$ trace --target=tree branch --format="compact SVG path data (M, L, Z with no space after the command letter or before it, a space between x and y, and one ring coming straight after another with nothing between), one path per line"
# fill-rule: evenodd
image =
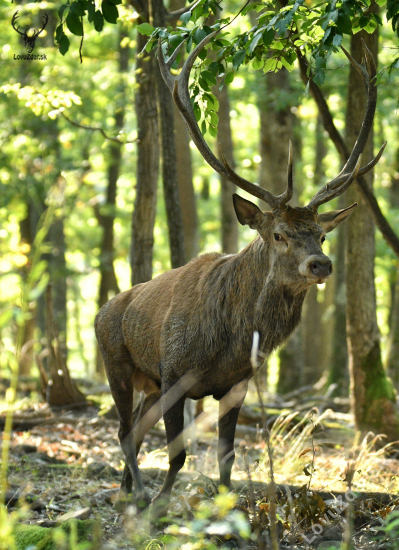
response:
M137 141L137 138L133 140L122 141L117 138L114 138L107 135L104 130L100 127L94 127L82 125L70 119L61 111L60 112L60 113L68 122L76 127L87 130L94 131L99 131L103 136L106 140L109 140L114 142L120 145L124 145L127 143L133 143Z
M337 129L327 103L319 87L313 82L311 70L308 75L308 64L306 59L297 48L297 55L302 79L305 84L309 86L310 92L318 107L324 126L335 146L344 164L349 157L349 151L341 135ZM355 181L356 184L373 215L375 222L387 243L392 249L399 259L399 238L383 214L372 190L367 184L366 179L362 176L358 176Z

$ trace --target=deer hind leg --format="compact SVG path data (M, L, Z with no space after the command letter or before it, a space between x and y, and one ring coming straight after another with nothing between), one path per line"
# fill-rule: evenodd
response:
M228 393L224 395L219 404L219 429L218 452L218 457L220 476L220 484L225 486L231 490L231 472L235 457L234 446L234 441L236 426L240 409L246 394L248 385L248 381L246 380L234 386Z
M135 432L136 456L137 457L146 433L155 425L162 416L160 399L161 395L161 390L147 395L143 393L140 398L140 401L133 413L132 425ZM121 490L124 490L127 494L132 492L132 488L133 478L129 467L126 462L125 465L122 477Z

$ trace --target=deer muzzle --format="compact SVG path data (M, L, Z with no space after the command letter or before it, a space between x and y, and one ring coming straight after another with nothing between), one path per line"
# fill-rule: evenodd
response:
M327 256L323 255L312 255L307 258L300 264L299 269L300 274L304 276L309 280L313 282L320 283L325 281L331 274L333 269L331 260Z

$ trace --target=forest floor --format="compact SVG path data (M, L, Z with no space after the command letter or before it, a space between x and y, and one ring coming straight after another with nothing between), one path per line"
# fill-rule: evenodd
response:
M9 459L8 509L12 510L23 502L29 510L22 518L21 522L49 527L57 525L67 513L81 519L93 518L102 526L101 549L132 548L151 550L157 548L193 550L205 548L266 548L275 531L281 548L318 549L341 548L342 541L350 539L356 549L394 550L399 548L399 477L399 459L391 447L381 448L381 439L370 436L357 441L346 401L320 398L317 404L303 394L286 400L274 396L268 400L267 413L276 492L270 490L270 464L266 438L261 427L261 407L254 400L243 408L236 434L236 459L233 471L234 494L218 493L216 452L217 442L217 410L212 399L205 400L205 411L196 428L196 441L190 448L192 454L177 479L167 520L164 524L151 525L143 514L137 516L134 505L121 510L118 494L123 466L123 458L117 436L119 421L98 415L98 406L83 410L52 412L43 403L16 412ZM151 497L155 496L161 486L168 464L164 429L161 421L146 437L139 456L144 483ZM276 521L273 520L272 500L276 498Z

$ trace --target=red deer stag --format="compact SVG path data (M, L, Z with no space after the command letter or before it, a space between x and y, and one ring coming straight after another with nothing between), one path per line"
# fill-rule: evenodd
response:
M186 455L182 432L184 403L186 398L197 400L211 394L219 402L219 430L218 457L221 483L229 488L234 455L234 437L238 414L246 393L248 381L253 374L250 358L254 330L259 333L259 349L266 355L283 343L300 321L302 305L308 289L312 284L324 282L332 273L332 261L321 251L325 236L350 214L356 203L344 209L318 214L318 207L343 193L357 176L370 170L380 159L385 143L375 159L360 169L361 155L372 127L377 97L374 60L368 49L363 47L367 70L346 54L359 72L363 75L368 95L367 111L356 143L341 173L316 193L306 207L293 207L288 204L293 192L291 143L289 148L288 183L285 191L278 196L242 178L232 170L224 159L220 162L209 149L198 127L190 100L188 84L190 71L199 53L214 35L209 35L192 51L178 77L169 72L178 53L177 49L166 63L159 43L158 56L162 74L189 129L191 137L206 161L218 172L242 189L267 203L272 210L263 212L253 203L235 194L233 200L238 221L259 232L254 241L237 254L227 255L216 253L205 254L192 260L186 265L119 294L102 307L96 318L95 327L113 397L120 416L119 437L126 461L121 490L130 492L134 481L135 501L139 508L144 508L151 502L142 481L136 457L146 432L163 416L165 424L169 457L169 468L160 493L154 500L154 514L165 513L177 473L183 467ZM141 400L133 415L133 389L143 393Z

